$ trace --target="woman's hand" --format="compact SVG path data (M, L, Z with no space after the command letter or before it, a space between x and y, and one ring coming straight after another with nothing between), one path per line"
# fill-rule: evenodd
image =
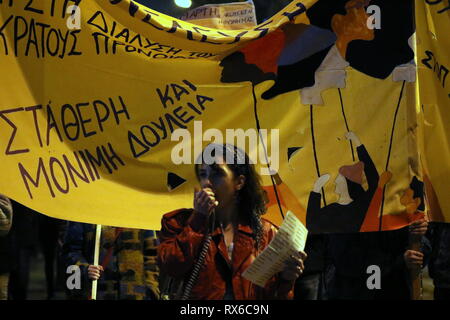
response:
M5 196L1 194L0 195L0 237L6 236L10 230L12 223L12 206L10 200Z
M330 176L329 174L325 174L321 176L317 179L317 180L314 185L313 191L317 193L320 193L323 186L327 183L330 178Z
M9 220L8 218L1 207L0 208L0 227L4 227L9 225Z
M12 211L12 207L10 202L9 199L2 195L0 195L0 225L2 226L6 226L10 224L11 222Z
M411 269L417 268L422 266L423 262L423 258L424 256L422 252L413 250L407 250L404 254L404 260L408 268Z
M411 222L409 225L409 233L415 236L424 236L427 231L428 223L425 219L422 219Z
M214 209L218 206L218 202L215 198L215 196L211 188L204 188L203 189L199 191L194 193L194 210L206 216L209 216Z
M291 281L295 280L303 273L304 269L304 261L307 257L306 253L302 251L299 252L293 255L286 261L285 262L285 266L282 272L281 273L281 277L282 279Z
M104 270L102 266L90 265L89 264L88 271L88 278L91 280L97 280L100 278L101 274Z

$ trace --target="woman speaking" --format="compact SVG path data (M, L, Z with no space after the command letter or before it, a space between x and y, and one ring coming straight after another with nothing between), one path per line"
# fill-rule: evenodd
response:
M264 288L258 286L243 278L242 274L275 236L278 228L260 216L266 212L266 197L261 185L260 178L249 158L244 152L235 146L227 145L210 145L202 152L200 164L195 165L196 175L202 189L194 193L194 209L181 209L165 214L162 219L162 228L160 234L160 244L158 248L158 261L161 272L178 281L183 281L181 293L177 298L198 300L287 299L292 298L294 282L303 271L303 262L306 257L305 252L299 252L286 261L283 271L275 275L267 282ZM208 149L214 151L208 153Z

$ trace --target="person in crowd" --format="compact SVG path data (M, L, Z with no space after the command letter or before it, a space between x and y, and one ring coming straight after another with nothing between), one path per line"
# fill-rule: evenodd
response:
M61 248L58 242L59 233L65 228L66 221L50 217L42 214L38 214L38 240L44 259L44 265L46 285L47 300L55 299L56 290L61 289L56 287L56 281L61 271L60 261L57 258Z
M50 300L55 298L56 290L56 274L55 265L59 267L59 264L56 258L58 249L58 232L65 226L65 221L53 218L37 212L17 202L12 201L12 205L15 213L9 237L10 257L11 270L9 285L9 299L14 300L26 300L29 295L30 269L33 261L37 259L39 252L42 252L44 263L46 299Z
M305 268L303 274L297 279L294 290L294 300L326 300L326 293L324 289L324 273L326 264L326 260L327 234L309 234L306 243L305 248L308 258L305 262Z
M241 275L247 269L258 255L270 243L278 228L260 216L266 211L266 197L261 185L260 178L245 152L233 145L218 145L212 144L204 149L194 169L201 188L194 193L194 209L181 209L165 214L162 219L162 228L160 234L160 244L158 248L158 260L161 272L184 284L180 290L182 294L177 298L201 300L282 299L292 298L294 282L303 271L306 254L302 252L295 253L285 262L282 271L272 277L263 287L257 286Z
M435 223L430 223L430 227L425 238L429 239L431 246L431 252L428 267L430 277L433 279L434 287L434 300L450 300L450 224L446 223Z
M424 218L411 222L409 226L398 230L378 232L364 232L349 234L330 234L327 251L330 263L327 270L327 295L330 300L410 300L412 296L411 269L425 265L425 253L429 251L428 242L424 238L421 251L409 249L411 236L423 236L426 232L428 223Z
M101 233L99 261L101 265L93 265L95 242L95 225L73 222L69 222L67 228L63 245L61 258L65 263L66 267L73 266L78 266L81 274L80 287L72 286L68 287L66 291L69 299L82 300L91 298L92 281L97 279L97 300L159 300L158 268L156 262L157 237L155 231L147 230L102 226Z
M0 300L7 300L8 296L8 285L10 269L10 260L9 239L7 236L11 228L12 223L13 213L11 201L7 197L0 193Z
M9 236L11 257L10 263L11 267L9 286L9 300L27 300L29 293L30 269L33 259L37 258L38 246L38 227L39 223L38 213L15 201L12 202L14 217Z

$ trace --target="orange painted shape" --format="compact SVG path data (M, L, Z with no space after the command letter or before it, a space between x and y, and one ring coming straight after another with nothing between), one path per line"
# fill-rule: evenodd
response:
M285 45L286 36L282 30L278 29L273 32L267 35L260 39L254 41L239 51L245 54L245 62L248 64L254 64L265 73L277 73L278 66L277 62L280 55Z

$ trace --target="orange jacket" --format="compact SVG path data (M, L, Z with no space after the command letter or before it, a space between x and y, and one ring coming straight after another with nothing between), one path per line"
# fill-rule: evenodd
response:
M212 240L204 262L205 266L201 270L198 278L192 290L191 299L200 300L223 300L225 293L227 280L231 280L234 298L238 300L275 299L292 299L294 282L285 280L276 275L269 280L263 289L242 277L242 273L247 269L261 250L256 250L253 232L249 226L244 224L239 224L234 240L233 260L229 259L221 228L217 228L212 234ZM158 261L161 271L177 279L188 279L191 273L194 263L198 257L201 249L207 228L207 220L205 216L191 209L181 209L165 214L162 219L162 228L160 234L160 244L158 248ZM277 232L277 228L266 220L262 219L264 233L262 247L266 247Z

